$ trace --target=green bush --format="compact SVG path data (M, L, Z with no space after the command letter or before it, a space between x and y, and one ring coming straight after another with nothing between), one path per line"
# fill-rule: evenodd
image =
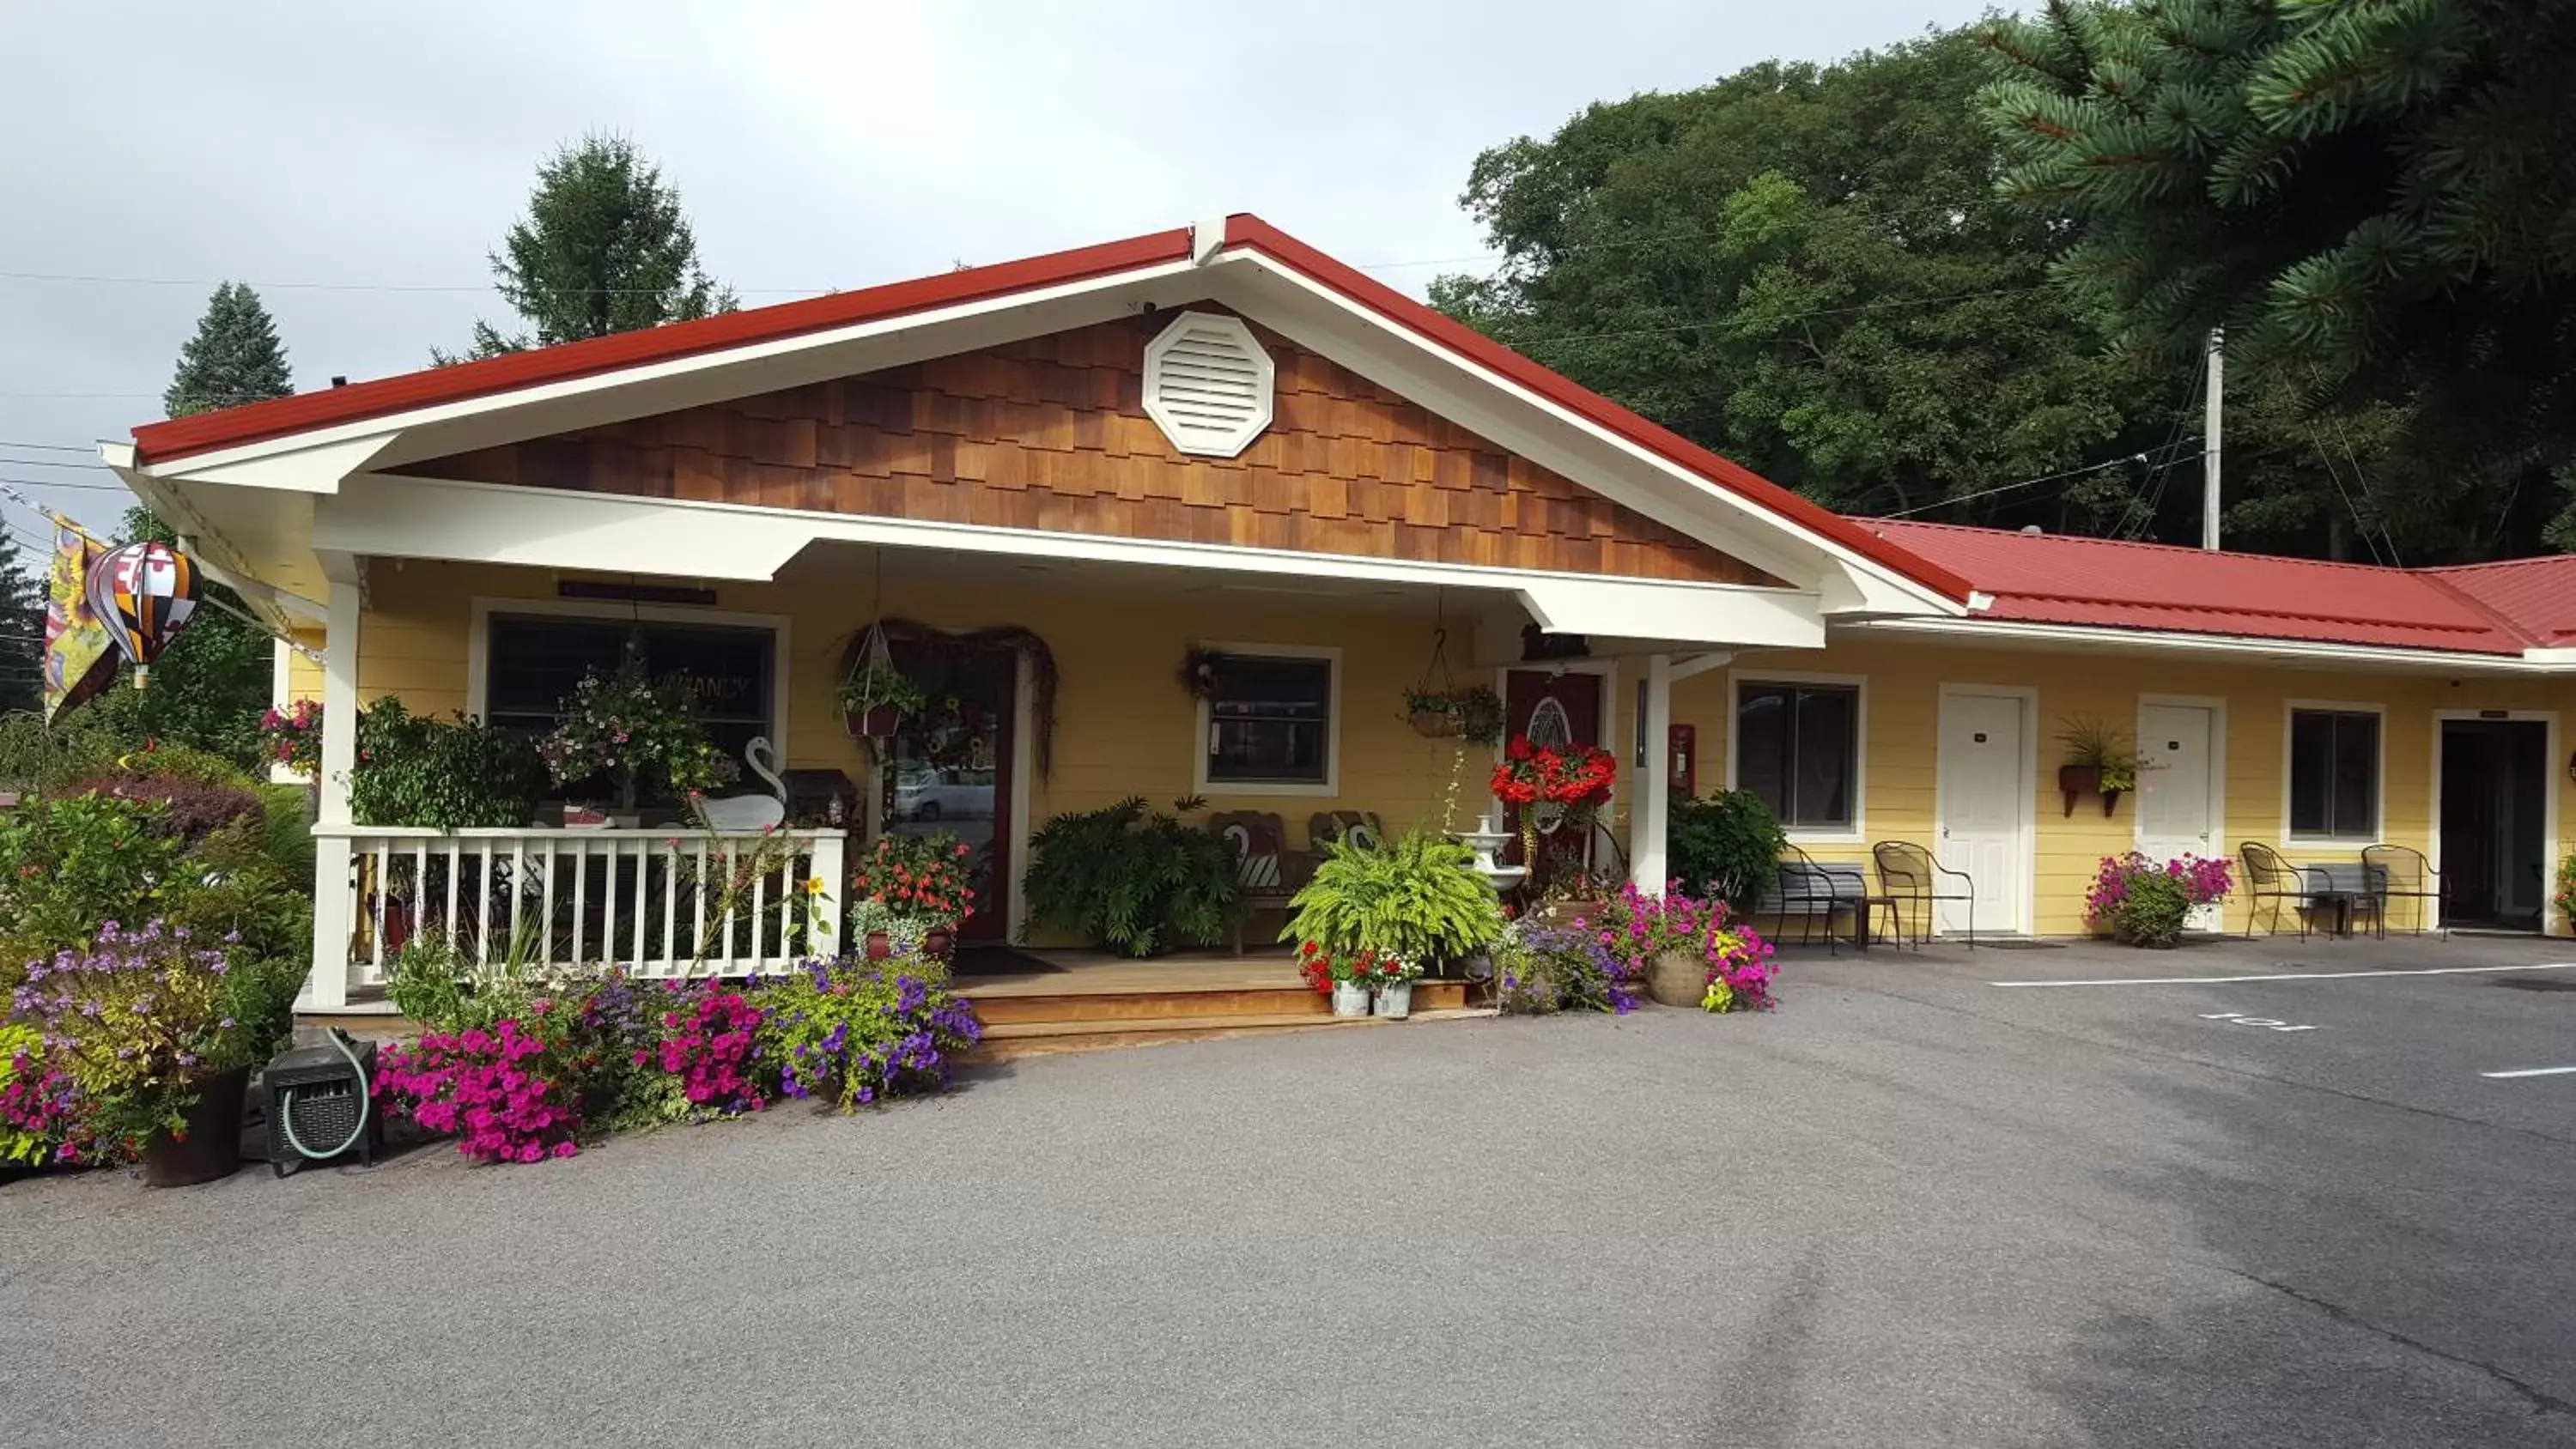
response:
M1055 816L1033 835L1024 885L1030 922L1075 931L1093 943L1140 958L1168 948L1176 937L1211 946L1225 937L1240 907L1237 865L1231 846L1214 834L1163 812L1149 813L1142 798L1131 797L1099 810ZM1195 802L1181 801L1177 810L1195 809Z
M1280 940L1315 943L1336 954L1368 950L1389 953L1417 966L1461 958L1486 949L1502 936L1505 919L1491 886L1473 867L1474 852L1462 843L1415 828L1393 844L1371 848L1329 843L1310 880L1292 897L1292 912Z
M167 810L157 803L89 794L24 800L16 809L0 813L0 983L15 983L28 961L90 944L104 920L136 925L164 913L169 892L181 877L182 841L165 827Z
M386 698L361 710L356 737L357 760L350 779L351 810L358 824L386 826L424 826L442 829L525 826L533 817L546 774L533 743L484 723L459 717L454 722L410 714L398 699Z
M1768 804L1748 790L1722 790L1703 800L1677 799L1671 806L1668 845L1671 876L1680 881L1685 893L1712 895L1740 914L1775 888L1786 835Z
M2140 947L2169 948L2179 943L2191 904L2186 882L2161 870L2140 871L2127 879L2127 896L2112 915L2114 937L2122 943Z

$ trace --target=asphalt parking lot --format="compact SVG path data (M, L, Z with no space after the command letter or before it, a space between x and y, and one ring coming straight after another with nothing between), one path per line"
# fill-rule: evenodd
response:
M847 1121L792 1113L618 1141L563 1164L480 1170L428 1149L378 1167L155 1194L115 1177L52 1178L0 1187L0 1439L27 1445L441 1444L2226 1445L2576 1445L2576 1075L2490 1076L2576 1064L2576 973L2547 942L2279 942L2143 953L2084 947L1795 959L1777 1016L1513 1019L1304 1034L1021 1061L941 1098Z

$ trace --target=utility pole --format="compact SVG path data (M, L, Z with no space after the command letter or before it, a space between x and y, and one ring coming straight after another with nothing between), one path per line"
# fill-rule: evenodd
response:
M2222 414L2224 381L2223 328L2213 327L2207 336L2203 466L2204 476L2201 546L2206 551L2220 550Z

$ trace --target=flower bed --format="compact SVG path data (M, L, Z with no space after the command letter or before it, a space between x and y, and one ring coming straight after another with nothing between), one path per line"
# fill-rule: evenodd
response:
M642 985L617 974L537 983L506 975L457 987L454 962L426 949L396 969L396 1002L431 1029L418 1043L386 1052L375 1093L388 1109L434 1133L457 1136L459 1153L483 1162L529 1162L571 1156L605 1130L737 1116L786 1100L821 1099L846 1109L946 1086L952 1057L981 1038L969 1003L905 968L903 963L807 962L782 975L738 984L709 979Z
M2229 860L2184 856L2159 863L2136 851L2103 858L2085 899L2087 924L2106 930L2124 944L2165 949L2178 943L2190 910L2221 901L2232 889L2232 864Z
M1626 1014L1646 1000L1650 978L1659 970L1689 973L1687 997L1711 1012L1775 1009L1773 946L1748 924L1740 923L1722 902L1691 897L1676 887L1659 896L1628 886L1591 916L1545 923L1526 918L1513 922L1495 956L1497 996L1504 1010L1522 1012L1580 1008ZM1665 1001L1686 1005L1669 994Z

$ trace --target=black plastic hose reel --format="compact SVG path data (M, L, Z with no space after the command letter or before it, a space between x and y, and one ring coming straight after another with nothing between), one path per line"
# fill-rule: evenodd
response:
M269 1159L275 1176L282 1178L308 1165L343 1160L354 1153L361 1165L371 1166L375 1150L383 1144L382 1122L370 1099L377 1055L376 1043L357 1041L334 1028L331 1043L284 1052L270 1062L263 1074L269 1138Z

